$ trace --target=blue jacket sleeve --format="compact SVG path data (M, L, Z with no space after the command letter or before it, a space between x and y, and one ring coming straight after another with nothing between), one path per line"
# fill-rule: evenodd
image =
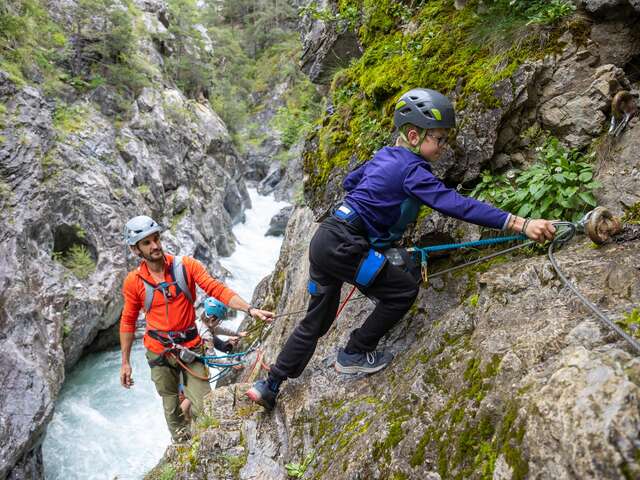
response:
M348 192L352 190L357 186L361 179L363 175L365 167L366 167L367 163L363 163L362 165L349 173L345 178L343 182L343 186L344 190Z
M500 229L505 229L510 215L509 213L485 203L472 198L461 195L453 189L447 187L436 177L425 168L417 164L409 170L405 178L403 186L405 193L419 200L428 206L446 215L485 227Z

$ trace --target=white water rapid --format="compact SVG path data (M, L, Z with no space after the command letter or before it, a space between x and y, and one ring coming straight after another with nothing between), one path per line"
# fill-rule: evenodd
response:
M91 354L82 359L68 375L57 402L53 418L48 427L43 447L46 480L88 480L139 479L158 463L171 439L165 423L160 399L152 382L141 342L137 341L132 352L132 363L135 386L127 391L119 385L120 350ZM279 254L282 238L264 236L272 216L288 204L257 194L256 189L249 189L253 209L246 211L246 223L236 225L233 230L238 242L234 255L220 260L223 265L234 276L225 282L246 300L250 301L254 289L260 280L272 271Z

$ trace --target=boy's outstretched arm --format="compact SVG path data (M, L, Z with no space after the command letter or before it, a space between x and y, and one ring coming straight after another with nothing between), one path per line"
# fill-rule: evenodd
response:
M502 230L507 229L519 233L523 233L533 240L539 242L553 239L556 230L551 221L541 219L535 220L531 219L527 220L470 197L463 196L453 189L446 186L443 182L422 166L416 166L406 176L403 186L406 193L413 196L428 206L446 215L478 225Z

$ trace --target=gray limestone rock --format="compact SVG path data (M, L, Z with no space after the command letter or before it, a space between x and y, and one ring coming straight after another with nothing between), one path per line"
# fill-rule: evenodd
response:
M125 273L138 261L128 257L121 233L127 218L143 213L152 215L167 228L165 248L170 252L195 256L214 272L221 270L216 257L233 251L232 221L248 203L245 186L241 178L243 169L220 118L208 108L186 99L178 90L146 90L133 110L134 114L118 131L95 103L79 101L68 106L46 100L37 88L12 86L6 75L0 75L2 98L9 119L0 132L4 139L0 151L1 204L7 220L0 231L0 282L4 287L0 296L0 334L4 340L0 358L5 384L13 386L0 395L0 428L4 441L0 448L0 477L37 467L33 460L39 454L39 439L53 411L54 402L64 377L64 370L74 365L97 334L118 322L121 306L120 290ZM53 114L61 108L73 115L68 124L57 123ZM85 253L73 258L73 247ZM80 270L82 258L89 269ZM20 401L16 402L15 391L21 391ZM12 469L17 462L27 466Z
M291 215L293 211L294 207L290 206L282 209L271 219L269 227L265 235L268 236L280 236L284 234L287 224Z
M302 36L303 50L301 58L301 68L309 77L312 82L320 84L328 84L336 69L346 66L351 59L360 57L362 50L356 34L346 25L344 20L327 21L319 19L304 18L302 22ZM335 12L338 3L333 0L323 0L316 3L318 9L327 9Z

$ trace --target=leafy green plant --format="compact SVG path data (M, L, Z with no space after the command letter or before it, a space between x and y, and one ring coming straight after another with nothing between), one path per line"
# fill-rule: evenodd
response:
M589 209L596 206L596 201L592 191L601 186L599 182L593 180L593 167L590 161L593 154L585 155L576 149L567 149L560 144L557 138L550 137L538 151L538 161L522 172L515 172L515 177L510 179L503 175L492 175L488 170L482 173L481 182L472 190L471 195L481 200L485 200L499 207L524 217L577 220Z
M298 13L300 17L308 16L314 20L319 20L331 24L336 24L340 33L348 30L354 30L360 17L360 12L356 5L346 5L338 11L334 12L329 8L321 8L317 1L313 1L308 4L299 8Z
M64 323L62 327L62 333L63 339L68 337L70 335L71 331L71 327L69 324L65 323Z
M640 338L640 308L635 308L627 313L623 315L623 319L616 322L624 330L631 335L636 338Z
M216 418L210 415L203 414L199 416L197 420L197 428L201 430L212 428L218 428L220 425L220 421Z
M552 24L569 15L576 9L575 5L569 1L565 0L550 0L552 1L535 2L531 12L531 16L528 24ZM512 0L511 4L515 4L517 0Z
M294 478L302 478L306 472L307 469L315 457L315 452L310 452L312 453L307 454L302 464L292 462L285 465L286 470L289 477Z
M74 244L66 252L54 251L52 255L53 260L57 261L67 268L79 279L84 279L89 277L96 269L96 264L88 249L84 245Z

